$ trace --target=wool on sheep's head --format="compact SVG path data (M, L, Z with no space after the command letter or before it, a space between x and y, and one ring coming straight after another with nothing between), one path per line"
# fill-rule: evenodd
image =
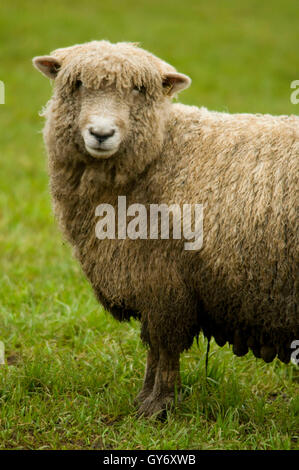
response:
M171 100L176 94L190 85L191 81L189 77L177 72L175 68L152 54L131 43L124 42L113 44L107 41L93 41L88 43L55 50L48 56L35 57L32 62L36 68L55 83L54 94L44 114L52 121L46 128L46 132L54 132L57 146L59 141L67 146L69 155L70 145L74 146L73 154L100 159L108 159L112 157L126 158L132 154L135 158L141 153L153 157L158 154L163 144L164 128Z

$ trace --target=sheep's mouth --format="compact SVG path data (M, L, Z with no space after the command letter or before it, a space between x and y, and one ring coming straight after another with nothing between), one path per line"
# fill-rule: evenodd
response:
M115 154L117 152L118 148L119 147L107 149L108 148L102 148L99 146L93 147L86 144L85 143L85 147L87 151L89 154L90 155L95 158L104 158L102 159L108 158Z

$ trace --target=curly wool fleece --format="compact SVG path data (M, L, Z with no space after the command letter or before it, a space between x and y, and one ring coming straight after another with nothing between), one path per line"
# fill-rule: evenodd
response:
M276 355L287 364L291 354L290 343L299 337L298 302L298 194L299 118L295 116L281 116L219 113L200 108L172 103L172 97L190 84L190 79L153 55L130 43L112 44L106 41L93 42L55 51L49 56L35 59L35 66L55 81L54 93L44 113L46 120L44 135L48 154L52 196L56 215L100 302L120 321L135 317L141 320L141 337L149 347L147 370L143 389L140 396L141 411L149 415L163 407L173 392L174 383L179 383L179 354L190 346L201 330L209 339L212 335L220 346L230 342L236 355L246 354L250 348L256 357L261 357L269 363ZM109 203L116 208L118 195L125 195L129 203L204 204L204 242L201 251L184 251L184 240L97 239L95 235L95 207L101 203ZM108 158L93 158L86 149L81 131L91 112L106 113L110 108L121 137L119 148Z

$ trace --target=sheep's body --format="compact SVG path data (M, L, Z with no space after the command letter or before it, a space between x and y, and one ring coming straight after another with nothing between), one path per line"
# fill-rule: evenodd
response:
M140 395L141 412L149 415L161 409L173 395L174 384L179 382L179 354L191 345L194 337L202 330L207 337L214 336L218 344L231 343L236 354L241 356L251 348L256 356L270 362L277 355L285 363L290 360L292 340L299 339L298 300L298 192L299 119L295 117L244 114L232 115L224 113L210 112L205 109L169 103L161 124L162 138L159 150L155 146L155 134L144 133L141 138L146 140L146 147L156 149L145 156L140 149L130 148L125 160L120 152L108 160L93 159L68 140L69 132L77 133L73 126L74 114L66 117L67 102L56 98L48 105L45 138L49 154L51 185L56 215L100 301L120 321L132 316L141 319L141 337L149 345L148 366L143 389ZM127 196L127 204L204 204L204 241L201 251L184 251L184 240L130 240L97 240L95 233L95 206L107 202L117 208L118 195Z

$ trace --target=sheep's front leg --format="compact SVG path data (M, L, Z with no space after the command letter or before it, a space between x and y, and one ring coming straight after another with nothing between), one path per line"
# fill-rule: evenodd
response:
M136 398L136 403L141 403L150 395L153 390L155 382L155 378L158 364L159 355L157 351L152 348L150 348L147 355L147 359L145 375L142 389Z
M179 353L170 353L164 349L159 348L159 357L156 369L155 380L153 388L150 394L144 399L139 408L139 414L148 417L156 414L161 415L169 405L173 403L175 395L175 390L179 390L180 386L179 357Z

